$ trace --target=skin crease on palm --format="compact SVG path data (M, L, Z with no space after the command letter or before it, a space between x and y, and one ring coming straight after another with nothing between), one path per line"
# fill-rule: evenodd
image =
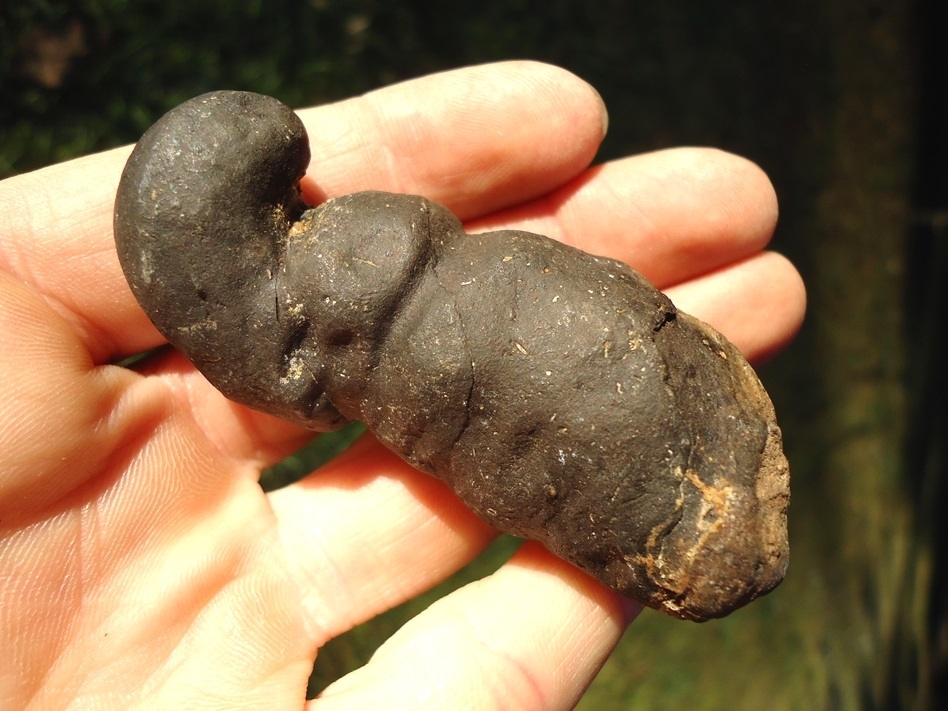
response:
M451 594L414 619L384 645L367 666L332 685L318 700L304 701L306 682L318 649L331 638L434 585L473 559L496 535L435 479L414 471L367 436L331 464L286 489L263 495L257 483L260 471L300 447L312 434L225 401L182 357L165 349L132 371L108 363L161 344L161 338L136 304L117 263L111 229L113 199L128 147L9 179L0 185L0 379L0 642L0 708L392 708L449 709L568 709L574 705L639 609L531 543L495 574ZM798 274L784 258L765 250L777 220L776 196L765 174L748 160L707 148L665 150L590 167L606 129L606 113L596 92L577 77L548 65L514 61L434 75L301 113L312 141L313 159L303 188L310 203L366 188L422 194L451 208L472 231L509 227L543 233L592 252L625 260L669 294L679 308L713 324L756 363L789 343L802 321L806 297Z

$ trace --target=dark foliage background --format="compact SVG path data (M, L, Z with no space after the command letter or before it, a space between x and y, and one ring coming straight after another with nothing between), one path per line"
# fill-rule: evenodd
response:
M948 274L948 57L943 36L948 10L940 0L802 0L792 3L602 0L456 0L452 4L430 0L289 0L230 2L223 0L17 0L0 8L0 175L9 175L137 139L158 115L190 96L216 88L243 88L272 94L297 107L330 101L431 71L497 59L534 58L565 66L597 86L610 109L610 132L599 159L679 144L712 144L751 157L771 175L781 199L782 217L774 247L793 258L809 284L810 316L795 346L762 370L784 427L793 473L792 571L777 592L725 620L693 626L645 612L581 703L587 709L935 709L944 703L948 631L945 615L945 545L937 524L946 501L945 291ZM476 564L434 591L332 642L317 661L312 691L365 661L379 643L432 598L497 567L517 543L504 538ZM359 433L351 430L340 439L325 440L265 476L269 487L303 474Z

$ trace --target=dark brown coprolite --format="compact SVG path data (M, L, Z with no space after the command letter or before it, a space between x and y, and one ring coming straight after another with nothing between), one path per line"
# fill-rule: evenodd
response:
M751 368L732 345L708 326L686 315L628 266L573 249L542 236L510 231L468 236L450 211L421 197L370 191L341 197L311 209L300 199L299 182L310 159L306 132L293 111L272 98L241 92L218 92L194 98L165 115L141 139L128 162L115 201L115 235L119 257L135 296L159 329L229 398L316 430L333 430L351 420L363 420L380 440L418 468L441 478L478 514L505 532L538 540L554 552L629 597L678 617L698 621L725 615L778 585L787 567L788 468L771 402Z

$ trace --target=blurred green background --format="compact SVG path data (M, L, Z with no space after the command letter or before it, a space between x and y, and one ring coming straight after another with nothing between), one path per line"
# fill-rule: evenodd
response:
M793 473L790 574L776 592L726 619L697 626L647 611L633 626L580 705L581 709L932 709L944 706L947 650L945 541L937 525L946 501L946 296L948 269L948 57L948 4L940 0L799 0L794 3L601 0L454 0L336 0L229 2L222 0L77 0L70 2L8 1L0 10L0 177L135 140L159 114L188 97L219 87L268 92L297 107L327 102L410 77L461 65L510 58L534 58L565 66L598 87L610 110L610 132L598 160L680 144L714 145L748 156L769 172L781 200L781 222L773 245L798 264L810 291L809 319L794 346L761 370L783 425ZM318 657L312 692L366 660L381 641L437 596L498 566L517 543L504 537L475 564L422 599L410 602L334 641ZM268 486L299 476L359 433L351 429L267 473Z

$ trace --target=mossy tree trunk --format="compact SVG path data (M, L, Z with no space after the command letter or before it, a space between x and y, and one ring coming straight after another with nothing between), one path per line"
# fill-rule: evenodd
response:
M778 123L770 139L784 146L760 152L781 193L782 217L778 247L791 255L804 273L809 293L808 321L797 343L762 373L773 391L787 437L793 476L790 575L777 593L725 621L697 629L679 629L660 619L645 619L644 630L633 630L601 679L621 701L605 702L595 685L582 708L801 709L931 708L932 660L928 644L933 551L916 497L916 472L906 469L906 369L911 355L906 334L914 308L905 307L907 242L913 218L917 72L912 9L908 4L836 0L821 6L807 32L822 45L800 53L803 64L790 75L772 77L792 92L784 101L799 107L799 129ZM631 664L624 693L617 690L621 663Z

